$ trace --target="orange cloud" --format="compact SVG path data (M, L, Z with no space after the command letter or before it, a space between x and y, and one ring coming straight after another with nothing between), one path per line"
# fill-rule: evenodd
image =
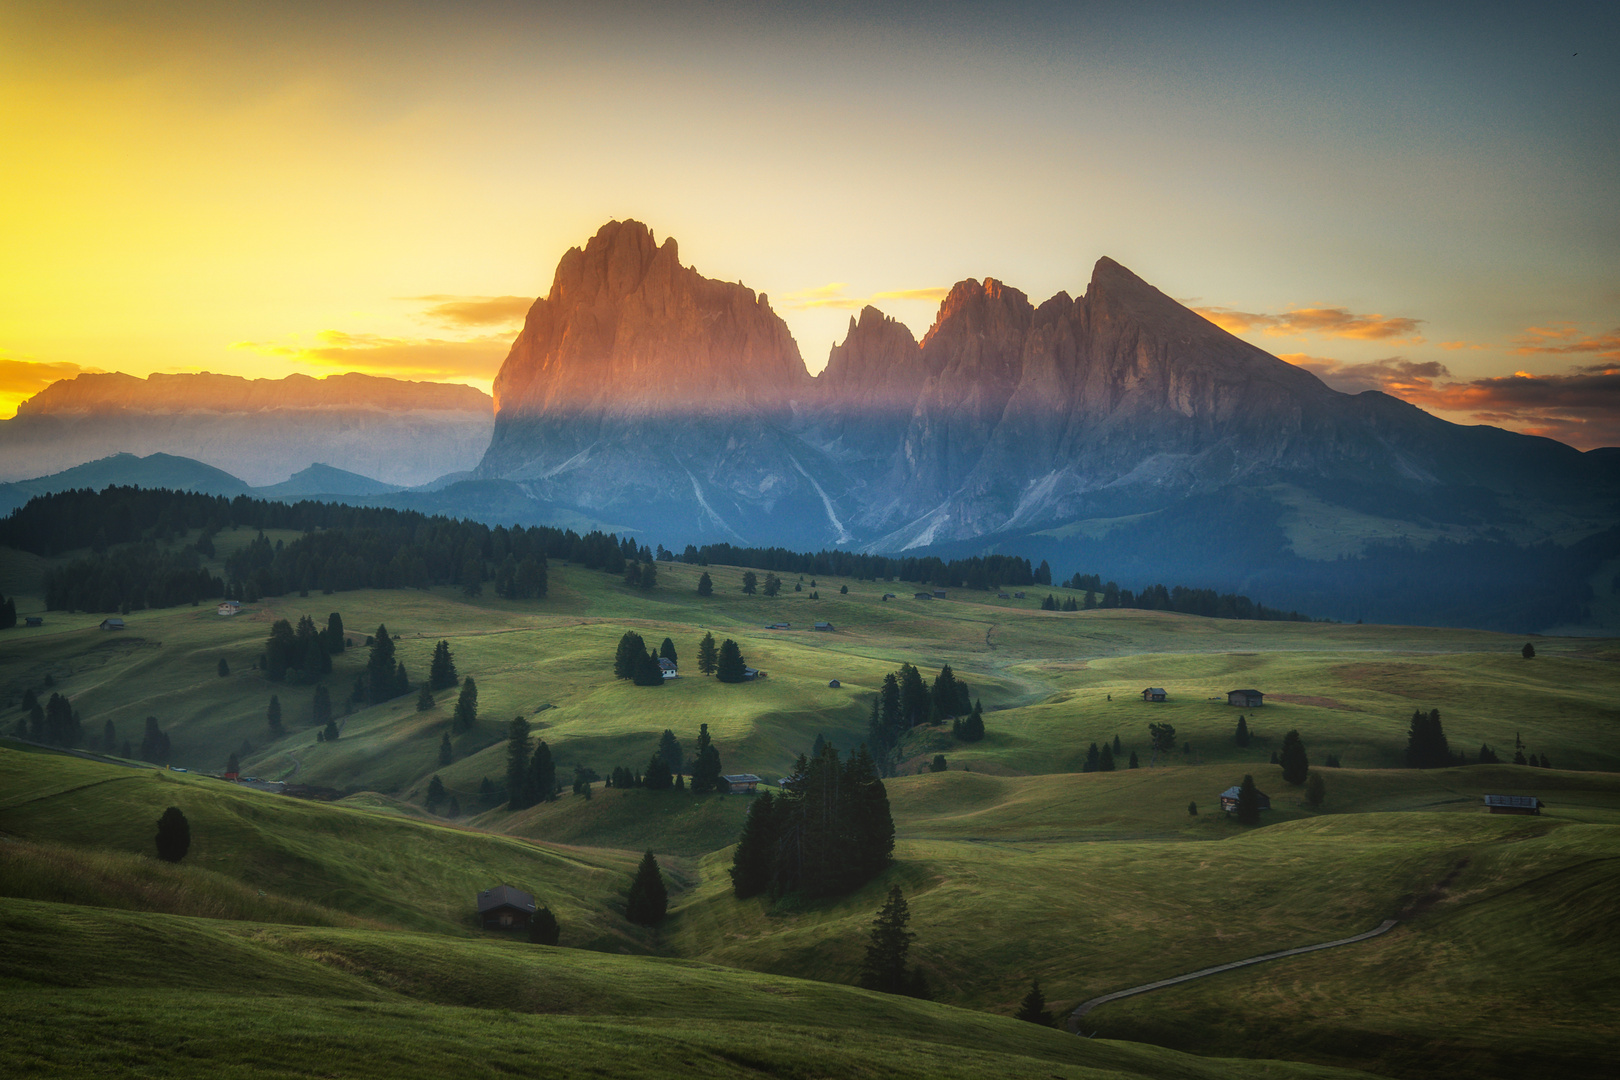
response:
M521 323L534 301L532 297L510 296L460 296L439 294L401 298L410 301L431 304L422 314L428 320L450 327L508 326Z
M1324 358L1294 354L1281 357L1316 374L1336 390L1353 393L1376 389L1433 411L1463 415L1474 422L1490 424L1525 433L1554 438L1581 449L1620 445L1620 370L1610 370L1607 365L1575 369L1563 375L1535 375L1520 371L1511 375L1456 382L1445 365L1433 361L1415 362L1396 357L1356 365Z
M14 416L18 406L56 381L73 378L82 373L98 373L102 369L82 367L76 364L63 362L37 362L4 358L0 358L0 416L7 417Z
M1259 331L1271 336L1300 336L1313 333L1320 336L1368 340L1408 340L1415 343L1423 340L1417 333L1423 320L1404 317L1390 317L1379 314L1356 314L1343 307L1313 307L1293 309L1283 314L1250 313L1217 306L1193 306L1192 310L1230 333L1237 334Z
M1516 341L1514 352L1521 355L1550 354L1554 355L1593 354L1604 360L1620 362L1620 327L1605 333L1583 336L1570 324L1561 324L1551 327L1528 327Z
M779 298L785 308L794 310L837 309L859 310L878 300L917 301L939 303L949 294L949 288L937 287L881 291L865 297L856 297L843 295L848 283L835 282L785 294Z
M404 377L486 381L494 378L512 343L510 334L490 334L461 339L412 338L323 330L316 334L314 346L268 342L236 342L232 347L316 365Z

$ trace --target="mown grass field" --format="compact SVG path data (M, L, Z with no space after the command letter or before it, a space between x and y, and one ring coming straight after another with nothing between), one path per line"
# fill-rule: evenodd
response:
M1413 1077L1599 1075L1615 1039L1615 887L1620 884L1620 651L1612 641L1542 638L1525 661L1521 639L1466 630L1220 621L1141 611L1040 612L1041 589L1021 601L953 590L950 600L916 601L904 585L821 578L771 599L740 594L741 569L712 567L715 597L696 597L697 567L664 564L650 594L583 568L553 565L550 597L530 604L437 590L275 598L223 619L209 607L131 613L122 636L96 630L100 615L47 613L45 628L0 637L0 733L14 726L21 691L52 681L77 707L93 740L108 719L133 744L150 714L171 734L175 763L214 772L247 740L243 771L350 793L328 805L247 791L204 776L92 763L10 744L0 748L0 893L6 918L39 957L86 957L118 935L236 958L225 970L260 972L223 995L189 964L65 964L81 981L48 982L45 962L0 971L19 1022L15 1054L41 1072L114 1071L153 1054L172 1069L308 1073L274 1037L279 1017L312 1049L353 1028L327 1069L341 1073L440 1074L459 1057L491 1072L515 1068L545 1039L547 1061L633 1074L936 1075L1329 1075L1271 1057ZM987 707L984 742L957 744L946 729L918 730L888 791L897 826L896 865L857 894L827 903L735 901L725 870L749 800L603 788L514 814L479 805L479 781L504 776L504 725L522 715L555 751L565 791L574 766L643 768L666 727L691 751L699 723L708 723L727 770L782 776L819 733L846 750L863 739L872 691L903 660L932 675L948 662ZM438 764L455 692L418 713L414 695L343 714L340 740L319 744L307 718L312 685L270 684L252 668L272 620L337 611L355 639L386 623L414 682L442 637L479 686L481 722ZM1072 1037L1002 1023L1036 976L1058 1010L1100 993L1258 953L1355 934L1399 914L1402 926L1378 940L1108 1004L1087 1021L1103 1033L1074 1058ZM942 1005L895 1001L849 989L873 913L894 883L911 902L917 955ZM499 880L532 890L559 914L568 951L489 941L473 927L471 896ZM1414 708L1439 708L1454 751L1489 743L1510 760L1517 737L1556 767L1475 766L1422 772L1399 767ZM678 646L684 676L657 689L612 679L613 648L626 628ZM651 932L621 917L631 869L642 850L657 851L673 890L671 919ZM729 687L694 672L704 631L735 639L767 679ZM1328 788L1315 810L1268 759L1296 727ZM1261 829L1242 829L1218 811L1218 793L1247 774L1274 800ZM171 804L192 819L194 850L178 868L150 858L154 821ZM1081 774L1087 744L1117 737L1142 768ZM1548 804L1539 818L1490 817L1479 808L1483 793L1536 794ZM25 1033L57 1014L107 1038L67 1047ZM366 652L355 647L326 681L340 712ZM422 807L433 774L462 802L453 823ZM197 1018L204 1032L184 1062L170 1051L182 1029L166 1013ZM43 911L110 928L48 940ZM1147 723L1173 723L1178 749L1156 759L1148 750ZM1260 710L1228 708L1223 692L1243 686L1268 694ZM277 693L290 734L270 740L264 706ZM241 1055L221 1064L226 1025L242 1026ZM1175 1055L1117 1040L1139 1040L1243 1061ZM1240 711L1255 731L1246 749L1231 737ZM950 771L913 775L937 751ZM1170 691L1161 705L1139 699L1150 684ZM511 986L515 1012L486 995ZM39 566L6 567L25 586Z

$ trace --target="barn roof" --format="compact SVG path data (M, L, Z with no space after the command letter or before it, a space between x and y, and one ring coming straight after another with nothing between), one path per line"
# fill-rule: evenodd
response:
M1483 796L1485 805L1516 808L1535 809L1544 805L1537 797L1531 796L1503 795L1488 794Z
M754 774L728 774L721 778L728 783L734 784L743 783L760 783L764 782L762 778Z
M1228 695L1236 694L1251 695L1262 695L1262 692L1255 689L1250 688L1248 689L1236 689L1227 691Z
M532 914L536 909L536 902L532 895L524 891L508 885L500 885L478 893L477 906L480 913L486 912L502 907L510 906Z

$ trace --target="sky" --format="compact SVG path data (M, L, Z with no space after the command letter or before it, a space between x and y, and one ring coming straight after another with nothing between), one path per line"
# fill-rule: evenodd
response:
M349 371L489 385L530 301L548 290L557 260L611 219L635 218L679 242L683 263L768 294L815 372L858 308L870 301L923 335L952 282L993 276L1040 299L1084 292L1095 259L1106 254L1229 330L1349 391L1381 388L1454 420L1550 435L1584 448L1620 442L1620 5L1001 3L461 3L457 4L0 2L0 418L53 380L85 371L214 371L260 377Z

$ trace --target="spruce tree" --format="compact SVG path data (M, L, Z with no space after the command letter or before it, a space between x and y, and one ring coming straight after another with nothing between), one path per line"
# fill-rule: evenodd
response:
M340 736L340 732L338 726L335 721L329 721L324 729L324 741L330 743L338 740Z
M670 790L673 786L673 775L667 763L661 755L655 752L650 759L644 773L643 786L649 790L660 791Z
M346 642L341 615L337 612L330 612L327 625L323 632L323 636L329 653L333 655L341 654L346 649Z
M447 766L451 764L453 760L453 747L449 733L445 732L442 736L438 754L438 758L440 766Z
M458 798L452 794L446 813L449 818L456 818L461 816L461 808Z
M861 987L893 994L904 993L910 984L907 974L909 949L915 935L907 929L910 916L908 906L899 885L893 885L874 920L861 970Z
M1093 742L1089 745L1082 766L1082 772L1087 773L1097 771L1100 764L1100 751L1097 743Z
M218 659L217 670L219 678L228 677L230 673L230 668L227 659L223 656Z
M621 638L617 647L613 669L616 678L630 680L635 677L637 666L645 656L647 651L645 643L639 634L633 631L627 631Z
M1132 769L1136 769L1140 767L1139 758L1134 748L1129 754L1128 768Z
M537 741L530 764L529 775L529 794L533 803L556 801L558 785L556 778L556 767L554 758L546 742L542 739Z
M1406 759L1409 766L1421 769L1446 767L1452 763L1447 740L1442 727L1439 710L1435 709L1426 714L1419 710L1414 712L1410 728Z
M419 692L416 706L416 710L420 712L431 711L435 706L435 702L432 690L428 684L424 683Z
M380 624L373 638L366 671L367 700L371 705L396 697L396 669L395 646L384 625Z
M763 792L752 801L734 853L733 864L729 872L736 898L744 899L763 894L770 887L777 848L777 822L775 818L776 803L769 790Z
M534 914L531 920L529 931L529 941L533 944L552 946L558 945L560 938L560 927L552 911L547 907L542 906Z
M1112 745L1112 750L1116 759L1123 756L1123 750L1120 738L1116 733Z
M661 667L656 653L649 652L643 654L636 662L632 679L633 685L647 687L664 685L665 681Z
M451 720L451 733L460 734L470 730L476 725L478 718L478 691L473 677L469 676L464 680Z
M1017 1019L1048 1027L1053 1025L1053 1015L1046 1007L1046 1001L1039 985L1038 979L1032 979L1031 988L1024 998L1015 1016Z
M1320 772L1312 770L1305 786L1305 797L1307 802L1313 809L1320 808L1325 798L1325 783Z
M700 576L696 588L697 594L701 597L708 597L712 595L713 589L712 579L706 570Z
M676 648L671 638L666 637L660 645L658 655L660 659L666 659L678 666L678 660Z
M1239 823L1246 825L1255 825L1259 823L1260 807L1257 789L1251 776L1246 774L1240 786L1235 814Z
M752 570L747 570L743 575L741 591L748 595L754 595L757 590L757 578L755 574Z
M171 806L164 811L157 823L155 842L159 859L172 863L179 863L187 854L191 840L191 834L187 818L179 808Z
M238 755L234 752L229 755L225 770L226 774L238 774L240 771L240 767Z
M530 792L529 771L531 748L529 723L521 717L516 717L508 725L506 787L509 809L516 811L532 806L534 800Z
M651 851L647 851L638 868L627 895L626 916L630 921L653 928L663 921L667 912L668 901L667 892L656 858Z
M713 746L707 723L702 723L700 729L696 751L691 766L689 790L695 794L702 794L722 791L724 784L722 777L722 765L718 750Z
M1298 730L1294 728L1285 735L1279 755L1279 763L1284 781L1294 786L1299 786L1306 782L1309 769L1309 760Z
M430 813L436 813L438 806L445 802L446 792L440 777L436 774L431 778L428 788L425 801L426 807Z
M282 715L282 709L277 695L272 695L267 710L267 718L268 726L271 736L278 738L284 734Z
M779 594L781 586L781 580L773 573L767 572L764 583L761 590L766 597L774 597Z
M971 712L962 725L962 739L966 742L977 742L984 738L985 730L982 712L982 703L975 701Z
M1187 812L1190 817L1196 817L1198 814L1198 810L1196 801L1189 801L1187 808Z
M115 727L112 719L107 719L104 724L101 747L104 752L111 754L116 751L118 744Z
M1521 651L1522 657L1527 660L1535 657L1536 653L1532 643L1527 642Z
M714 674L717 668L718 651L712 633L706 632L700 643L698 666L700 673L706 675Z
M1251 734L1244 715L1240 714L1237 724L1234 740L1239 747L1246 747L1250 744L1251 738Z
M676 774L682 773L685 765L683 753L678 740L670 729L665 729L660 739L658 753L671 773Z
M1104 772L1110 772L1115 771L1116 765L1111 746L1106 743L1102 746L1097 767L1097 771Z
M729 683L740 683L746 680L746 663L735 640L728 638L722 642L718 653L716 665L716 677L719 681Z
M323 684L316 686L312 698L311 712L313 725L322 726L333 718L333 713L329 692Z
M447 689L457 685L459 678L447 640L440 640L435 647L430 666L428 685L433 691Z
M932 760L929 767L930 772L935 773L948 772L948 763L944 754L936 754Z

